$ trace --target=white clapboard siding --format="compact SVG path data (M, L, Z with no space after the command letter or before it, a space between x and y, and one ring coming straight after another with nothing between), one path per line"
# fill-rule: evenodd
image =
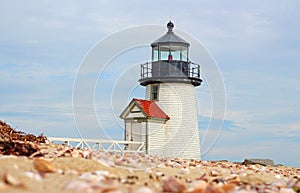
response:
M152 120L148 122L148 154L153 155L162 155L162 150L164 149L165 143L165 130L164 125L162 122L152 121Z
M198 126L198 121L197 102L195 92L195 88L192 84L178 83L161 83L159 86L159 99L157 102L158 106L171 118L166 123L164 127L164 132L151 140L148 141L150 148L153 143L163 144L163 147L161 149L161 155L172 157L181 157L187 159L200 159L200 146ZM146 90L146 99L150 100L151 85L147 85Z
M130 141L130 136L131 138L130 133L130 129L129 129L131 125L131 122L127 121L129 120L124 120L125 124L125 136L124 140L126 141Z

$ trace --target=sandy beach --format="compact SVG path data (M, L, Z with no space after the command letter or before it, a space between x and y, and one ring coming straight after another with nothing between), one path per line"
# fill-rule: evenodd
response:
M145 155L146 154L124 154L112 153L87 149L77 149L63 145L54 144L48 142L45 136L35 136L15 131L3 122L1 122L0 155L0 192L16 193L35 192L53 193L54 192L64 192L69 193L73 192L136 193L168 192L179 193L187 192L192 193L226 193L233 192L237 193L252 192L300 192L300 169L291 167L283 166L243 165L239 163L233 163L225 161L185 160L178 158L169 158Z
M43 156L36 157L14 156L0 156L0 177L1 175L0 188L0 192L93 192L198 192L299 192L300 180L300 169L283 166L274 167L257 165L243 165L227 162L214 162L163 158L144 155L138 155L132 154L122 155L97 151L73 149L62 145L48 144L50 145L40 145L41 152Z

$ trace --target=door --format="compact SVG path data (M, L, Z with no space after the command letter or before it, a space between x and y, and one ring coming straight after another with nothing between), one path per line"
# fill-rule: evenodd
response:
M142 129L142 123L140 122L132 122L131 125L130 137L130 141L141 142L142 142L142 134L143 136ZM140 144L131 144L130 146L130 150L137 150L140 146Z

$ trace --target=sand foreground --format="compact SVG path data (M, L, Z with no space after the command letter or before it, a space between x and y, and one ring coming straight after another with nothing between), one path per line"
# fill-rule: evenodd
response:
M291 193L300 192L300 169L296 168L281 166L276 167L257 165L245 165L223 161L213 162L195 160L185 160L178 158L169 158L145 155L146 154L126 154L112 153L87 149L77 149L64 145L59 145L48 142L46 137L42 135L37 137L33 135L18 131L16 131L4 122L0 120L0 192L11 193L54 193L58 192L73 193L143 193L165 192L176 193L225 193L270 192Z
M133 154L122 155L113 153L107 153L102 151L82 150L72 148L61 145L50 144L46 145L40 145L40 152L43 156L36 157L16 156L0 156L0 192L42 192L46 193L59 192L103 192L107 193L128 192L146 193L151 192L192 192L190 193L212 192L299 192L300 188L300 169L282 166L274 167L255 165L243 165L227 162L214 162L190 160L183 160L178 158L172 159L143 155Z

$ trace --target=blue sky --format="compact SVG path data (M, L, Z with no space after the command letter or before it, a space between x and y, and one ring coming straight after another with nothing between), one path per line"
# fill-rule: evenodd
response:
M240 161L247 157L273 158L275 162L300 167L299 151L300 147L300 89L298 85L300 81L299 59L300 53L300 11L300 4L297 0L241 1L214 1L163 1L158 3L142 1L25 1L2 1L0 9L0 118L12 125L25 131L37 134L44 133L48 136L62 136L78 137L73 114L72 95L74 82L81 65L97 44L112 34L135 26L152 25L165 25L170 18L174 21L176 30L185 32L202 43L209 51L217 63L223 78L226 91L226 111L224 125L221 131L211 129L207 131L208 124L211 117L211 96L207 82L196 89L199 105L200 129L203 159L227 159L233 161ZM110 137L119 139L123 136L122 121L118 119L118 115L132 97L143 97L144 88L138 87L139 69L138 64L150 59L150 47L145 46L130 50L115 57L102 75L94 74L97 81L95 92L95 105L98 120ZM102 133L87 126L87 135L101 138ZM208 136L219 136L213 148ZM94 57L102 57L101 52Z

